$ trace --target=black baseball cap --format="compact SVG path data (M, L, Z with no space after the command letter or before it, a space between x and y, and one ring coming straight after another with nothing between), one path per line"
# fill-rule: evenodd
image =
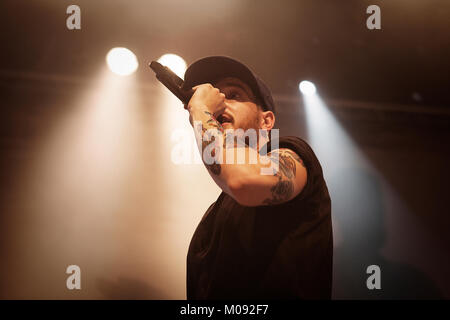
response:
M275 111L275 105L270 91L266 84L244 64L232 58L224 56L210 56L198 60L191 64L185 72L183 88L187 90L197 85L205 83L212 83L226 77L234 77L239 79L248 85L262 105L260 106L266 111Z

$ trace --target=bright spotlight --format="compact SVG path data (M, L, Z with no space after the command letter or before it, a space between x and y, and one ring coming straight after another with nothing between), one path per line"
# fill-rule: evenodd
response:
M165 54L159 58L158 62L165 66L169 68L180 77L183 77L187 67L185 60L179 56L174 54Z
M303 94L307 96L311 96L315 94L316 92L316 88L314 84L312 82L308 81L301 81L299 85L299 89L302 93Z
M137 58L133 52L126 48L121 47L117 47L110 50L107 55L106 59L109 69L113 72L119 75L124 76L129 75L136 71L138 64Z

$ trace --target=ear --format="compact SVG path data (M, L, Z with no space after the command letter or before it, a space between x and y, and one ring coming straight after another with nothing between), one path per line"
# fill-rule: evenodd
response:
M269 131L274 127L275 121L275 116L273 112L271 111L265 111L261 112L260 124L260 128L263 129L265 129Z

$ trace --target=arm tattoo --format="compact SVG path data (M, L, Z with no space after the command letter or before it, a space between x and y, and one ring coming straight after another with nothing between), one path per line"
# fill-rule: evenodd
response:
M240 138L234 139L236 138L233 133L230 133L231 138L233 138L232 143L227 143L227 134L221 124L214 116L210 111L204 110L203 112L208 116L207 119L202 121L202 139L201 156L203 159L203 150L212 142L208 141L203 141L203 136L207 130L212 129L216 129L222 134L223 142L223 150L230 148L245 147L249 147L249 143L244 139ZM216 163L208 164L203 161L206 168L213 174L218 176L221 172L221 163ZM190 120L191 124L193 123L192 114L190 114ZM212 152L211 156L215 156L214 150ZM248 139L248 137L245 138Z
M205 111L203 112L209 116L209 118L206 122L202 124L202 137L208 129L213 129L211 128L217 129L220 133L224 134L224 130L222 126L209 111ZM206 168L212 173L217 176L220 175L221 171L221 164L215 162L211 164L204 163ZM208 141L203 141L203 138L202 140L202 146L201 150L202 152L201 156L203 159L203 150L208 146L210 142Z
M278 177L278 181L276 183L271 189L272 197L266 199L262 202L263 204L272 205L278 204L287 201L292 195L294 191L294 186L293 179L295 179L296 173L296 162L298 162L303 166L304 166L303 162L298 155L294 152L290 150L286 149L278 149L270 152L270 159L278 165L279 171L274 173L274 176ZM274 156L278 154L278 159Z
M204 111L204 113L208 115L210 118L206 121L207 127L207 129L214 128L218 129L222 134L224 131L223 127L222 126L212 114L208 111Z

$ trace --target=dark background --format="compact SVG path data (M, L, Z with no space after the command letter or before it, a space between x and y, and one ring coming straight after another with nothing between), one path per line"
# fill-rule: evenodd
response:
M0 69L1 115L0 298L184 298L184 266L189 240L203 212L217 196L202 168L182 170L166 164L163 157L155 159L154 150L169 145L167 123L172 123L158 97L161 89L146 64L168 52L182 56L189 64L201 57L211 55L229 55L243 61L265 80L273 92L278 108L277 122L284 133L299 135L308 141L307 120L298 90L298 81L305 79L313 80L331 112L376 171L376 175L352 166L326 177L333 200L333 219L336 224L334 298L450 298L450 222L448 204L450 113L450 1L355 1L252 1L242 0L220 1L120 1L116 0L38 1L3 0L0 4ZM82 164L69 160L76 139L78 121L73 119L73 128L58 136L58 130L83 107L81 97L98 94L96 80L105 62L105 54L115 45L132 49L141 64L135 75L137 90L130 105L133 113L130 145L121 140L130 152L129 170L121 173L125 180L96 180L91 177L102 168L87 168L94 160ZM65 266L78 263L86 271L85 286L79 293L65 290ZM70 188L52 177L52 168L58 167L60 156L64 159L62 172L88 171L92 181L74 177ZM380 265L382 272L382 291L367 291L365 268L372 263ZM81 30L69 31L66 27L66 7L75 3L81 7ZM371 3L381 7L381 30L368 30L366 9ZM108 197L125 193L120 203L110 204ZM324 163L333 167L333 159L327 159ZM108 157L96 161L115 162ZM104 173L108 178L115 170Z

